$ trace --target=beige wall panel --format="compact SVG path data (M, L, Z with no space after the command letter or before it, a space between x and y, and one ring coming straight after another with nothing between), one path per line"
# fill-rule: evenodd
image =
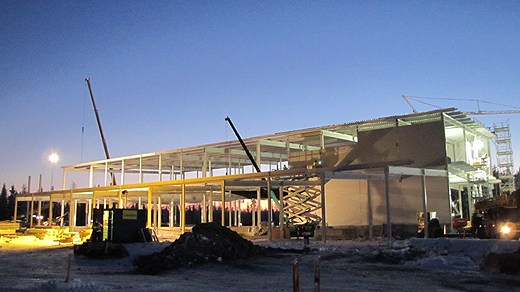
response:
M417 221L417 212L423 210L423 195L421 177L405 177L400 182L398 178L390 180L390 198L392 223L401 224L415 224ZM428 212L437 211L437 217L442 224L448 224L450 220L448 189L448 178L426 177L426 183L428 202ZM374 224L386 224L386 198L384 181L371 182L372 198L373 220Z
M368 225L368 221L367 208L368 204L367 199L367 184L365 180L341 180L338 179L329 181L325 186L326 206L327 225L332 226L364 225ZM319 211L317 215L321 215Z
M340 164L338 168L352 164L380 163L388 161L407 160L413 160L412 167L418 167L446 169L446 152L444 128L442 121L429 123L375 130L358 133L358 144L348 154Z

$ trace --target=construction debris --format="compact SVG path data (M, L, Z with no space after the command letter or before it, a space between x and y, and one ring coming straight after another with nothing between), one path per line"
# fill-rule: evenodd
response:
M120 258L128 256L129 254L128 252L122 244L116 244L105 241L97 242L88 241L80 245L76 245L73 247L75 256L83 256L91 258L96 258L100 259L105 258Z
M205 223L196 225L192 229L192 233L188 232L181 235L177 240L160 252L140 257L135 260L136 272L142 274L157 274L170 269L191 267L197 265L211 263L225 262L257 256L264 254L262 248L243 238L237 233L227 228L215 223Z
M490 273L497 273L516 274L520 273L520 249L515 252L501 254L493 252L488 253L484 258L480 264L480 269Z

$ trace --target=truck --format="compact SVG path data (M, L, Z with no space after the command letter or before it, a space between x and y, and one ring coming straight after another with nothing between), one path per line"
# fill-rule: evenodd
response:
M487 238L520 239L520 191L516 189L516 191L481 200L475 203L475 213L472 217L472 225L476 232L479 238Z

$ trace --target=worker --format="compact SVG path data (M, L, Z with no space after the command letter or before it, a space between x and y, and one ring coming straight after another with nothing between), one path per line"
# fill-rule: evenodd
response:
M101 242L102 240L103 227L101 223L96 219L96 221L95 219L92 226L92 230L91 241L94 242Z

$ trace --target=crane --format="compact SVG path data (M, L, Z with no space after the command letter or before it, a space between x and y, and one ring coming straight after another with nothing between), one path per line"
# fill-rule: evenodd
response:
M108 148L105 137L103 131L98 111L94 98L89 77L86 77L85 80L87 84L89 91L94 110L95 115L103 146L106 158L106 159L110 159ZM114 185L116 185L116 181L112 170L111 168L110 175L111 173L112 183Z
M410 107L414 114L418 112L416 108L412 105L410 99L420 103L437 108L442 108L426 101L423 100L444 100L463 101L467 101L476 102L477 106L477 111L466 111L461 113L468 115L485 115L508 114L520 114L520 108L502 104L476 99L469 99L447 98L423 97L402 95L402 97L405 101ZM481 103L513 108L515 108L511 110L507 110L489 111L479 109Z

